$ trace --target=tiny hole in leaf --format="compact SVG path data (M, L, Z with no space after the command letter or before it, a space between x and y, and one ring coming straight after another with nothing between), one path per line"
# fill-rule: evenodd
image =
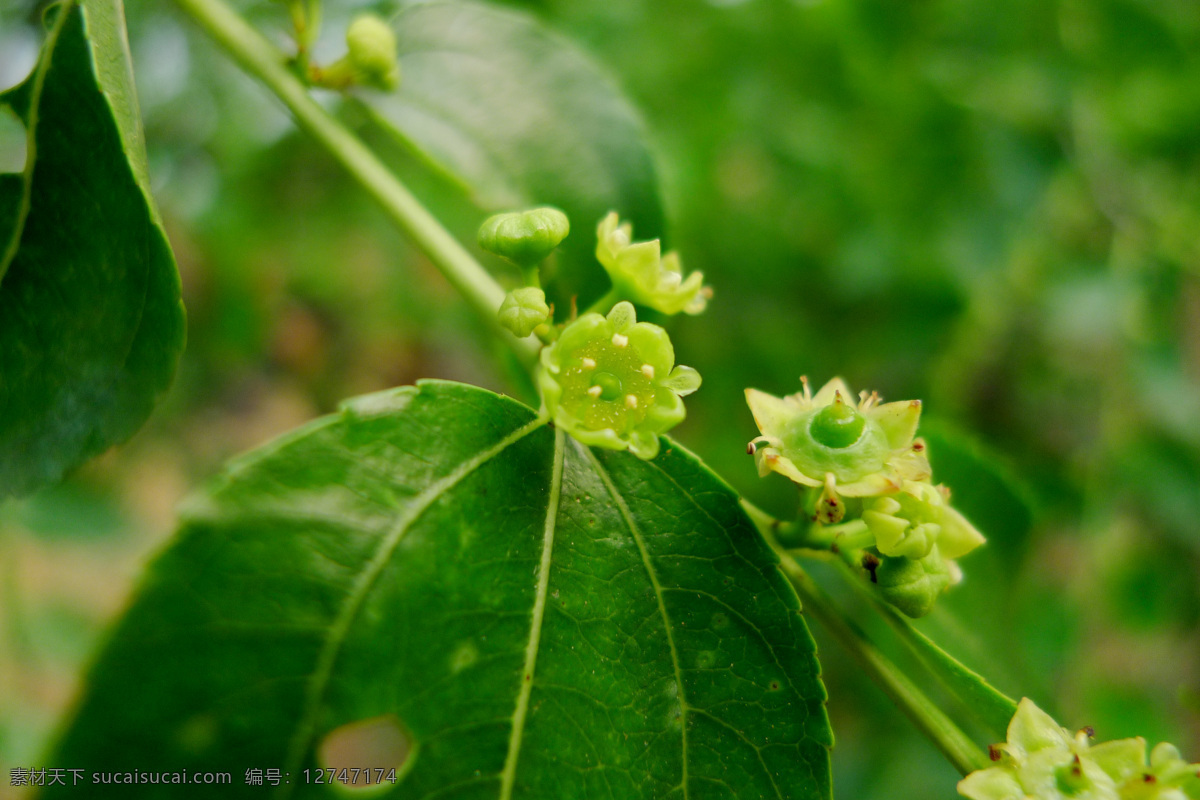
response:
M18 19L7 18L6 22L14 22L0 34L0 53L4 53L0 60L0 93L19 83L31 74L36 65L41 48L42 31L33 25L21 25Z
M333 784L351 792L387 791L407 772L416 755L417 743L396 716L390 714L349 723L329 731L318 746L317 757L322 768L335 770L335 774L344 770L360 776L359 781Z

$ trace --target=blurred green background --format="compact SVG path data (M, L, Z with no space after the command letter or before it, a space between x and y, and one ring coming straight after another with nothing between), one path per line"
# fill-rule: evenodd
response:
M519 4L590 51L641 109L660 170L671 246L717 290L708 314L670 322L679 360L699 369L705 380L676 436L749 498L779 515L793 511L796 493L782 477L759 481L743 448L756 431L741 396L747 385L782 395L838 374L889 399L924 398L935 477L949 483L991 543L962 562L968 577L921 627L1015 695L1028 694L1071 728L1091 724L1102 739L1136 735L1174 741L1194 760L1200 757L1200 90L1200 5L1193 0L710 0L546 0ZM432 376L517 392L466 306L329 159L294 130L281 107L241 74L166 3L128 0L127 12L156 190L179 259L189 317L189 347L172 393L135 440L88 465L65 484L0 509L0 765L35 765L108 622L119 614L142 566L171 534L174 503L232 456L323 412L352 395ZM837 645L816 628L836 735L835 792L844 799L953 797L955 773L856 670ZM0 88L20 80L37 52L36 4L10 0L0 7ZM459 233L483 218L456 191L409 163L400 170ZM242 8L283 41L283 10L265 3ZM333 6L322 46L338 56L339 24L358 4ZM0 168L21 158L0 119ZM866 627L888 639L863 609Z

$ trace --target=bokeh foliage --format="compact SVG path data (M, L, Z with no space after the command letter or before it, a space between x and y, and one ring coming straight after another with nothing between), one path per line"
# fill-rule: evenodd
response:
M672 322L677 353L706 377L677 436L741 491L778 514L791 511L796 496L783 480L758 481L743 446L755 431L740 394L745 386L790 393L803 372L819 383L836 373L889 399L924 398L935 471L952 486L964 457L937 442L962 432L1000 464L995 492L1022 494L1035 511L1033 529L972 514L993 543L963 563L969 579L922 627L1011 692L1029 694L1069 726L1093 725L1103 739L1134 735L1174 740L1193 758L1200 749L1200 235L1200 7L1190 0L926 0L909 4L873 0L609 0L546 0L521 4L594 53L643 112L665 185L668 241L718 291L705 316ZM231 455L334 406L344 396L428 377L455 378L515 393L460 301L332 163L292 130L283 113L164 5L136 0L128 12L155 187L180 262L189 314L189 347L169 401L130 445L83 470L65 486L0 510L4 576L0 685L25 689L0 695L0 763L34 759L101 625L118 610L139 562L172 527L171 502ZM834 782L839 796L862 798L950 797L954 775L817 630L837 741ZM461 192L409 160L398 169L467 242L482 215ZM33 40L36 8L18 3L0 10L0 76ZM334 59L348 6L331 8L321 52ZM243 7L264 26L282 30L282 15L266 3ZM1011 508L972 481L980 508Z

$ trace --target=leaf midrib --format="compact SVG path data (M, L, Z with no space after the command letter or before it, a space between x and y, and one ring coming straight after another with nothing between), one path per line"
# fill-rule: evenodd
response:
M549 579L560 498L565 455L565 432L559 428L556 432L552 477L545 522L542 553L525 661L520 677L520 685L506 760L501 776L500 800L511 800L520 753L529 699L532 688L548 591Z
M430 485L414 498L380 542L373 557L359 574L324 642L306 692L301 720L289 749L286 761L289 771L297 774L314 732L321 702L342 645L367 596L395 549L414 523L439 499L464 479L512 445L546 425L546 420L537 418L512 432L491 447L464 461L450 473ZM280 796L287 797L291 790L289 784L281 788Z

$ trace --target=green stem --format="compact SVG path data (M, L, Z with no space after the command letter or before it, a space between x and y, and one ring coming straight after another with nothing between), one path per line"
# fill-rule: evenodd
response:
M821 549L849 551L862 549L874 543L874 537L863 520L857 519L845 523L834 525L809 525L800 536L788 540L788 546L812 549Z
M867 675L878 685L924 736L930 740L962 775L991 766L987 755L893 663L874 645L862 630L841 612L792 557L783 552L781 559L783 570L796 589L806 611L810 611L847 650Z
M522 273L525 287L542 288L540 278L540 264L536 264L522 269Z
M991 685L986 679L963 664L926 636L889 604L881 600L874 588L859 578L847 564L841 564L839 571L851 586L866 598L908 648L926 667L962 704L968 711L986 726L991 734L999 740L1005 739L1009 722L1016 713L1017 703Z
M991 766L987 755L896 666L873 644L863 631L834 604L788 552L779 546L773 535L774 519L743 499L742 506L780 558L782 570L794 586L806 612L810 612L847 650L867 675L881 688L922 734L934 744L962 775Z
M498 335L504 339L528 369L536 363L537 344L531 340L518 340L499 325L497 312L506 292L362 142L311 97L303 83L287 68L285 56L221 0L176 0L176 4L213 38L241 67L271 90L292 112L298 125L321 144L382 207L395 223L405 232Z
M777 532L785 523L762 510L745 498L741 498L739 502L743 510L762 535L770 541L774 543Z

